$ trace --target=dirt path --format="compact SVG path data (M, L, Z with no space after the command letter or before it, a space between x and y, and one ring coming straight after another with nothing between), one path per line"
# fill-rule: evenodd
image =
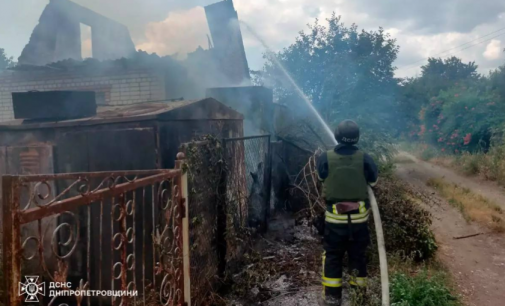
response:
M483 184L477 180L463 177L448 169L442 168L416 159L410 155L402 153L402 163L397 164L397 175L413 186L415 190L429 197L432 202L429 207L434 216L433 227L440 248L438 256L446 265L453 275L459 289L464 298L465 304L471 306L495 306L505 305L505 235L493 234L482 235L470 238L456 240L452 238L479 233L488 231L475 224L470 224L464 220L460 213L437 195L435 191L426 185L427 180L431 178L443 178L449 182L455 183L470 189L475 193L479 193L505 208L505 195L502 190L490 184ZM411 162L406 162L405 157L411 158Z

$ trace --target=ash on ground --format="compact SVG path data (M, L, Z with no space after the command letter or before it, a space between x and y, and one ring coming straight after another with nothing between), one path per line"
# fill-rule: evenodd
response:
M307 221L296 222L290 215L279 215L269 224L269 232L264 237L260 238L253 251L246 255L246 262L243 270L232 276L233 283L231 291L226 300L226 305L285 305L295 306L318 305L322 289L320 279L322 246L321 239Z

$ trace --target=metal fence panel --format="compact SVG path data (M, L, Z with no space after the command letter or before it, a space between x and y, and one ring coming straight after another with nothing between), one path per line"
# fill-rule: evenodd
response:
M181 305L188 300L184 295L185 279L183 245L183 220L185 212L184 202L186 198L182 170L160 170L113 172L97 172L70 174L21 176L3 176L3 226L5 294L6 305L21 305L25 298L35 296L31 287L22 285L25 276L35 276L42 282L68 283L71 287L58 288L62 296L40 296L42 305L146 305L154 302L165 305ZM138 296L103 296L95 292L105 290L138 291ZM71 291L88 291L85 295L68 296ZM54 186L66 186L57 191ZM74 267L79 273L72 274Z
M227 209L231 215L235 216L234 228L245 227L250 227L257 228L263 231L267 228L270 206L271 168L271 158L270 135L249 137L224 139L223 143L227 168L226 185L226 197Z

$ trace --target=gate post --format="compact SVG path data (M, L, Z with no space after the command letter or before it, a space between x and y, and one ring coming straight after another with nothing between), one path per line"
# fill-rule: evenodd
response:
M191 294L190 271L190 252L189 229L189 204L188 181L188 177L187 172L184 171L183 166L185 157L184 153L181 152L177 154L176 168L182 171L179 182L180 182L181 199L183 204L184 216L182 221L183 247L183 267L184 289L184 301L186 306L191 306Z
M4 280L4 296L5 305L13 306L17 306L21 305L21 298L19 295L19 284L21 280L21 253L20 230L19 208L20 186L19 178L14 176L3 176L2 181L3 229L3 258Z

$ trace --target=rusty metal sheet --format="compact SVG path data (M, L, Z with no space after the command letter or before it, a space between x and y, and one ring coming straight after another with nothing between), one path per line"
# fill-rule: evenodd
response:
M6 162L6 172L10 175L20 175L51 174L54 172L53 163L53 150L52 146L28 146L24 147L20 146L18 147L7 147L6 152L7 157ZM29 237L35 237L42 236L42 240L50 245L52 237L48 235L40 235L37 221L21 226L21 239L26 239ZM18 193L21 209L29 206L31 196L30 191L36 184L30 183ZM57 221L55 217L42 220L41 224L48 232L52 232L57 226ZM47 266L52 267L57 263L52 258L52 249L45 249L43 255L46 261ZM24 266L25 271L35 271L38 269L37 264L29 263ZM53 182L47 183L50 189L54 190L55 186ZM46 204L46 200L41 198L40 203L42 205Z

